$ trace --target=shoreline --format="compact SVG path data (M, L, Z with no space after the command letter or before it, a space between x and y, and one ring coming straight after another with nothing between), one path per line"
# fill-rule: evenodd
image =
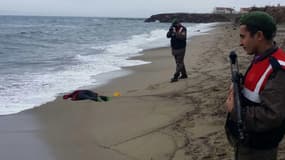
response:
M240 71L245 72L249 58L238 45L239 36L238 31L230 23L218 26L208 34L192 37L190 43L187 43L185 63L189 78L173 83L169 82L175 69L175 65L170 48L163 48L147 51L141 56L134 58L145 60L153 60L151 64L127 67L127 70L133 70L132 74L112 80L106 85L91 89L103 95L112 95L114 91L119 91L121 96L112 98L109 102L78 101L63 100L60 96L54 101L38 107L10 116L0 116L0 149L1 159L46 160L58 159L63 160L94 159L107 160L111 159L122 160L154 160L171 159L175 160L186 159L212 159L227 160L233 157L233 150L227 141L224 130L224 125L226 114L223 104L226 98L228 87L230 83L230 66L227 54L234 48L239 55ZM279 158L285 157L285 147L284 141L280 146Z
M171 54L171 50L170 46L160 46L162 47L152 48L146 49L136 54L139 54L128 58L126 59L129 60L139 60L144 62L145 64L134 65L134 66L121 67L121 69L96 75L99 84L97 85L89 85L80 87L77 89L88 89L93 91L102 88L106 88L104 87L111 83L115 83L116 79L124 78L125 77L130 76L136 72L137 72L137 67L140 68L140 66L148 65L154 62L145 54L156 52L158 51L161 52L162 50L168 52L167 54L172 58L173 58ZM213 23L207 23L211 25L206 29L203 28L203 32L198 31L198 33L194 32L192 36L187 39L187 46L190 43L192 38L201 36L209 34L219 26L221 26L230 23L222 22L219 23L217 22ZM68 93L66 92L64 93L59 93L55 100L54 101L59 98L62 97L63 94ZM113 95L109 92L107 93L110 94L106 96L111 96ZM175 69L175 65L173 66L174 68L172 69ZM169 78L169 80L172 75L172 73ZM107 82L102 82L102 81L106 81ZM40 105L41 106L45 104Z
M8 127L3 124L1 126L0 136L14 129L17 134L8 136L13 141L5 141L0 144L1 149L6 146L2 144L18 144L17 139L23 139L24 144L28 144L33 148L39 148L38 154L34 155L31 151L25 150L26 157L22 157L22 159L36 159L37 155L44 157L40 159L55 159L50 157L63 160L82 159L149 159L151 154L154 159L164 157L166 153L171 153L176 146L172 138L165 134L163 130L167 130L175 125L177 121L181 121L186 113L195 111L195 108L189 107L189 102L183 102L183 90L192 82L191 77L194 75L192 65L195 60L189 57L193 51L192 45L198 39L206 40L204 38L220 29L214 29L206 35L196 36L191 37L190 43L188 42L186 51L185 64L188 69L189 79L172 84L169 81L175 69L175 64L169 47L154 49L145 51L143 55L133 57L134 59L147 60L153 60L151 64L133 66L123 68L126 70L133 70L132 74L111 80L108 84L92 89L101 94L106 95L111 95L115 91L119 91L122 96L112 98L110 102L77 101L63 100L58 96L56 100L43 105L17 114L0 117L2 119L8 119L6 122L13 125ZM2 155L11 158L20 155L3 148ZM134 149L141 145L149 149L144 151ZM181 146L184 140L178 140ZM15 148L18 154L21 148ZM11 122L23 121L19 124ZM162 149L155 149L159 146ZM17 145L23 147L26 145Z
M146 49L138 53L136 53L137 55L132 56L126 59L129 60L137 60L141 61L146 64L140 64L131 66L121 67L121 69L108 72L102 73L99 74L94 76L96 80L96 84L85 85L77 88L78 89L72 89L69 91L59 93L58 92L56 96L52 98L54 100L47 101L39 105L36 105L32 107L14 113L4 114L0 115L0 117L3 116L15 115L35 108L40 107L48 103L55 101L59 98L61 98L64 94L72 92L75 90L83 89L94 90L103 86L107 85L112 82L118 78L126 76L128 76L133 73L132 68L133 67L139 66L146 65L153 62L152 61L146 58L144 58L144 54L150 52L158 50L162 50L169 49L169 46L160 46L162 47L152 48ZM192 36L187 39L188 43L190 43L191 39L194 37L208 34L210 32L215 29L217 25L222 25L225 23L210 23L208 24L210 25L205 28L201 28L202 32L198 31L194 31ZM171 51L169 51L170 57L171 55ZM112 97L112 94L107 95Z

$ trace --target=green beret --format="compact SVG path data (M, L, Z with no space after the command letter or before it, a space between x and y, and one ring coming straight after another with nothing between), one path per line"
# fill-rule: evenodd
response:
M276 24L272 16L271 17L268 13L260 11L255 11L242 15L242 17L240 19L240 24L242 25L246 25L248 26L257 28L257 29L262 31L265 33L267 33L272 34L276 32Z
M175 25L179 23L178 19L176 18L175 17L172 21L172 25Z

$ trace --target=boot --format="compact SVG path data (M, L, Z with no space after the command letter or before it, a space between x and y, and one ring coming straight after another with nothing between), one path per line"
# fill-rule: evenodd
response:
M186 75L182 75L178 78L181 79L187 79L189 77Z
M170 79L172 80L170 81L171 83L179 81L177 80L179 79L174 77Z

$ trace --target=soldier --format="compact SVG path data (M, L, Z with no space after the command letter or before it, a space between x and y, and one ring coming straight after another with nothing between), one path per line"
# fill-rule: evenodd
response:
M273 40L276 33L276 24L271 16L264 12L256 11L243 15L240 20L240 44L244 49L248 55L252 55L253 59L243 79L243 84L241 88L241 93L240 97L242 109L243 130L245 137L244 141L239 141L238 137L237 120L236 108L234 107L233 92L232 86L230 89L226 103L226 107L229 114L226 125L226 131L229 139L235 150L235 156L237 160L276 160L277 158L278 145L283 137L285 129L285 75L285 55L284 51L276 46Z
M173 78L171 78L171 82L177 82L179 78L180 79L185 79L188 77L187 74L184 63L184 59L186 47L186 38L187 30L178 20L174 20L167 34L167 38L171 38L171 42L172 54L174 56L176 64L176 71L174 74ZM181 73L181 77L180 75Z

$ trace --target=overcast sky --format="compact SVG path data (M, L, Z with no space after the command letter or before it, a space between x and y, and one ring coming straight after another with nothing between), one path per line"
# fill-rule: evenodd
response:
M285 0L0 0L0 15L33 15L56 16L84 16L107 17L141 17L143 18L148 17L154 14L162 13L179 12L203 12L212 12L214 7L231 7L237 10L241 7L249 7L255 5L255 6L274 5L280 4L285 6Z

